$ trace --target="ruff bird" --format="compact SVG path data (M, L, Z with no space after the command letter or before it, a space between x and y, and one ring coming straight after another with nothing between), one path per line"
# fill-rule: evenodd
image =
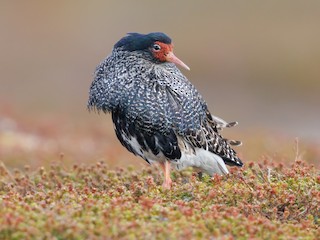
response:
M231 146L241 144L241 142L223 138L220 133L223 128L235 126L237 122L229 123L211 114L206 103L201 95L176 66L177 64L189 71L189 67L174 55L172 40L166 34L159 32L154 32L149 34L129 33L115 44L111 54L97 66L89 92L88 108L107 113L111 113L115 131L118 139L127 150L139 156L149 163L158 162L164 173L164 187L170 189L172 184L170 173L171 165L180 170L191 166L212 176L216 174L223 175L228 173L227 165L240 166L244 165Z

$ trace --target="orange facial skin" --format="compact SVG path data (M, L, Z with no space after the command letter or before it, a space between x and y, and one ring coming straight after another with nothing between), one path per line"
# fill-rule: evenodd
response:
M171 44L167 44L157 41L154 43L157 44L162 48L158 51L157 51L153 49L152 50L153 54L155 58L162 62L166 62L167 60L167 58L166 58L169 53L173 51L173 45Z

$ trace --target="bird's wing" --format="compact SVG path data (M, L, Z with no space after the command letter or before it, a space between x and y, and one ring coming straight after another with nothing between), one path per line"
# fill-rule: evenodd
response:
M242 143L238 141L224 139L220 134L219 130L221 127L221 118L213 117L207 109L206 114L206 119L202 123L200 128L195 130L189 130L185 133L184 137L188 143L194 147L201 148L205 149L219 156L224 160L226 164L231 165L241 166L243 165L242 161L238 157L235 152L230 145L239 145ZM220 121L216 121L217 118ZM225 125L227 128L228 124Z
M183 139L194 148L202 148L214 153L221 157L228 165L236 165L241 166L242 162L236 155L235 151L231 148L230 143L236 143L235 141L231 142L221 137L219 130L224 127L228 127L232 126L219 118L213 117L207 109L206 105L196 90L194 89L188 93L188 97L184 97L171 88L166 86L161 86L157 85L146 88L136 87L129 95L130 103L120 107L112 113L118 139L127 149L135 154L140 156L149 162L154 156L163 157L173 160L180 159L181 155L181 151L178 139ZM146 90L154 87L156 91L150 92Z
M192 147L205 149L218 155L229 165L234 165L243 166L241 160L237 157L236 152L232 149L230 145L241 145L241 141L230 140L224 139L219 133L223 128L230 127L237 125L237 122L228 123L220 118L212 115L209 111L207 105L200 94L195 88L180 71L171 71L170 74L165 75L162 79L166 79L166 92L163 104L165 106L166 114L166 119L171 122L171 127L177 135L188 142Z

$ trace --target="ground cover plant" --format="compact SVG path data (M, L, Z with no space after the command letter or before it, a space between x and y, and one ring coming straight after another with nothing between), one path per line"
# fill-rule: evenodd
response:
M104 162L80 166L76 165L67 169L59 164L53 164L49 169L41 168L31 172L27 169L10 172L2 162L0 169L0 239L32 239L37 238L58 239L96 239L100 238L147 239L185 239L189 238L252 239L316 239L320 234L319 223L320 211L320 176L315 168L297 159L290 167L285 167L281 164L251 163L241 170L233 169L229 176L209 178L206 174L200 179L191 170L173 173L174 184L171 191L162 189L160 175L156 168L146 168L142 170L136 170L132 168L111 170Z

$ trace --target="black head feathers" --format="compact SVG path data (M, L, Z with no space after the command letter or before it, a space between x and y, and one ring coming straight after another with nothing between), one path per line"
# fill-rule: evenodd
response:
M128 51L142 50L151 47L153 43L157 41L168 44L171 44L171 39L165 34L161 32L154 32L152 33L147 34L133 33L128 33L128 35L124 37L116 43L114 47L116 48L120 48L121 47Z

